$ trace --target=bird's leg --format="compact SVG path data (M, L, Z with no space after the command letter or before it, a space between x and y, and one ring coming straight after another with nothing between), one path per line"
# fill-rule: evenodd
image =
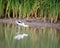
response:
M21 33L20 32L20 26L18 26L18 30L17 34Z

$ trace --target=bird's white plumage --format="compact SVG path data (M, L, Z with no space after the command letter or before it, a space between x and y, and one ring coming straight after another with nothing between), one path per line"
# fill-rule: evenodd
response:
M28 34L19 34L19 30L17 33L18 34L14 36L14 39L21 40L19 39L23 39L23 38L28 36ZM15 21L18 26L18 27L20 31L20 26L27 27L29 26L24 23L25 22L19 21Z
M27 27L29 26L24 23L25 22L19 21L15 21L17 25L18 24L20 26Z
M23 38L28 36L28 34L19 34L15 36L14 35L14 39L18 39L17 40L23 39Z

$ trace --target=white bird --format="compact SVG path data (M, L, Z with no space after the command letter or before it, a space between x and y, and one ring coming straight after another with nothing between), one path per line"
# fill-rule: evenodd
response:
M19 33L20 29L20 26L27 27L29 26L24 23L25 22L20 21L16 21L15 21L17 25L18 23L18 32L15 34L18 34L14 36L14 40L15 39L19 40L24 38L25 37L29 35L27 34L19 34L20 32Z
M14 35L14 39L18 39L17 40L23 39L23 38L28 36L28 34L19 34L15 36Z
M20 26L27 27L29 26L24 23L25 22L20 21L16 21L16 23Z

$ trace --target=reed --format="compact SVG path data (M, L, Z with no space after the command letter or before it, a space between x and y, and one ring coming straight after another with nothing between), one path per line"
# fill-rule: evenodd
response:
M4 0L1 0L0 3L0 18L3 14L4 8Z
M8 3L6 5L6 16L7 14L9 19L11 16L11 14L14 14L12 15L13 17L14 18L18 18L16 17L21 18L27 18L28 19L30 17L36 17L37 19L37 16L40 17L42 17L44 21L44 23L47 19L51 21L49 22L57 22L58 18L58 14L60 11L60 1L58 0L5 0L7 1L1 0L0 3L0 16L3 15L3 10L4 12L3 6L4 8L4 2ZM40 10L41 11L37 13L38 7ZM10 12L12 11L12 13ZM38 15L39 14L39 16Z

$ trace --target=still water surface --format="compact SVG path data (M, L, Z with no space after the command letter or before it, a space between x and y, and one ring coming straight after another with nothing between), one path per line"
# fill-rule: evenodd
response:
M60 29L54 28L40 27L26 27L28 28L22 27L18 27L18 25L14 24L6 24L0 23L0 48L60 48ZM17 37L16 38L16 36L17 36Z

